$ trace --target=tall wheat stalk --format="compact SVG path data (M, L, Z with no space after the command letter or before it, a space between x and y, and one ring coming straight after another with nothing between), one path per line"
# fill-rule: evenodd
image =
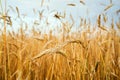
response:
M9 80L9 73L8 62L8 58L7 47L7 43L6 30L6 25L7 27L6 22L7 24L6 20L7 16L6 18L7 15L6 10L7 3L6 5L6 0L5 1L5 10L3 16L4 16L6 17L3 17L4 23L4 30L3 34L4 46L4 56L5 68L5 80Z

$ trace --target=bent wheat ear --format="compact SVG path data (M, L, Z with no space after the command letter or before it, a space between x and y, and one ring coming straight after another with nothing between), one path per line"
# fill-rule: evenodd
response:
M72 21L73 24L75 22L72 15L70 13L70 18Z
M41 20L42 19L44 10L40 11L39 12L39 19Z
M103 19L105 23L108 21L108 17L104 14L103 15Z
M66 54L62 51L57 51L56 54L59 54L66 58L67 58Z
M80 3L84 5L85 5L85 2L82 0L80 0Z
M120 9L119 8L116 12L117 16L120 12Z
M119 30L120 30L120 23L118 22L116 22L116 25Z
M98 26L99 27L101 27L101 15L99 15L97 20Z
M112 2L114 1L110 0L110 4L112 4Z
M57 14L55 14L54 17L60 20L60 16Z
M11 26L12 26L12 24L11 17L8 17L7 24Z
M18 17L19 19L20 15L18 7L16 7L17 15L18 13Z
M15 12L14 8L11 6L9 6L10 9L14 12Z
M41 3L41 8L43 6L44 0L42 0Z
M120 80L120 77L114 73L113 72L109 73L115 77Z
M77 6L74 4L66 4L69 6Z
M107 7L103 10L106 11L112 7L114 5L112 4L111 4L107 6L105 6Z
M36 9L34 7L33 11L35 15L36 13Z
M95 72L97 72L98 68L98 66L100 63L101 62L97 62L95 66L95 70L94 68Z

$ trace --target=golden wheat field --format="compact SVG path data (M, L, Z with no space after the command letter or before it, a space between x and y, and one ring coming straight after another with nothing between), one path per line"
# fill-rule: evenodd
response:
M2 20L3 28L4 29L0 29L0 80L120 80L120 18L119 21L115 22L113 18L109 26L110 27L106 26L108 19L106 14L98 14L97 17L96 22L94 26L91 26L92 23L87 19L81 17L79 27L84 29L79 32L70 32L73 25L75 23L72 15L69 16L72 21L73 22L62 22L62 26L62 32L59 36L52 35L53 31L50 31L49 34L42 34L38 31L34 29L34 26L31 30L31 34L28 35L24 32L28 30L29 24L26 24L26 28L21 27L24 25L19 25L20 27L17 33L13 30L11 31L7 31L8 27L13 25L15 23L11 21L11 17L6 13L7 9L6 8L2 15L0 15L0 20ZM64 16L59 15L60 14L56 14L53 16L59 20ZM16 7L17 16L19 16L16 18L20 18L20 12L18 7ZM111 4L107 6L106 6L104 10L105 11L109 9L114 5ZM73 7L77 5L71 3L66 5L71 6ZM84 5L85 5L85 2L81 0L80 3ZM118 17L120 17L119 15L120 9L116 12L118 13ZM43 13L39 13L40 17ZM42 5L44 0L42 0L41 5ZM48 24L47 22L46 20L46 24ZM35 23L33 24L37 24L37 22ZM57 29L59 31L61 31L61 30ZM65 18L65 13L64 15Z

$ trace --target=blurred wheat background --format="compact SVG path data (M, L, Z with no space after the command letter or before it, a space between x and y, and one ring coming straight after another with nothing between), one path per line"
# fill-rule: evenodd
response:
M11 2L13 0L0 0L0 80L120 80L120 5L119 7L120 0L106 0L103 2L99 0L98 1L92 0L77 0L72 1L66 0L67 1L61 0L40 0L38 4L38 0L24 1L20 0ZM100 4L95 6L89 3ZM35 6L38 5L36 9L31 6ZM25 14L24 11L28 11ZM65 3L60 3L63 1ZM64 5L67 7L62 7ZM60 5L61 7L56 7Z

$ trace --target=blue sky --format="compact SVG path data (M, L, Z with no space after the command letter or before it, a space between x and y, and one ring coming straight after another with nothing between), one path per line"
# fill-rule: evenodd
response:
M95 23L96 19L99 14L106 13L109 18L109 21L111 21L112 16L116 22L120 17L120 12L117 16L116 11L116 10L120 9L120 0L112 0L113 4L113 7L109 9L106 11L104 11L105 7L109 5L110 4L110 0L83 0L85 3L85 5L81 4L80 1L81 0L44 0L43 6L41 6L41 4L42 0L7 0L7 9L9 9L9 13L8 13L12 18L12 20L14 24L12 29L16 30L17 29L19 28L18 24L20 24L20 22L17 18L15 21L15 19L17 15L15 8L17 5L18 9L19 7L20 15L27 15L23 20L23 21L32 26L31 22L32 23L34 23L35 19L37 22L39 18L38 13L38 11L42 11L44 9L43 15L44 17L42 22L41 20L41 24L43 24L36 29L43 29L47 31L48 29L52 29L54 25L55 26L56 26L60 24L60 21L54 18L53 16L56 12L61 13L62 16L64 12L66 12L66 16L67 15L65 20L71 21L71 19L69 17L70 14L74 17L75 25L74 25L75 27L78 26L80 18L80 17L83 18L90 18L91 22L94 23ZM49 22L51 26L49 28L47 27L42 27L47 25L44 24L47 17L48 21ZM73 3L77 6L69 6L66 4L70 4ZM10 7L11 5L14 9L14 12L13 9L12 11ZM36 14L34 14L33 9L36 11ZM4 6L4 4L3 0L2 1L3 5L1 6ZM7 28L11 29L10 27ZM49 7L49 11L48 9ZM29 28L31 28L30 26Z

